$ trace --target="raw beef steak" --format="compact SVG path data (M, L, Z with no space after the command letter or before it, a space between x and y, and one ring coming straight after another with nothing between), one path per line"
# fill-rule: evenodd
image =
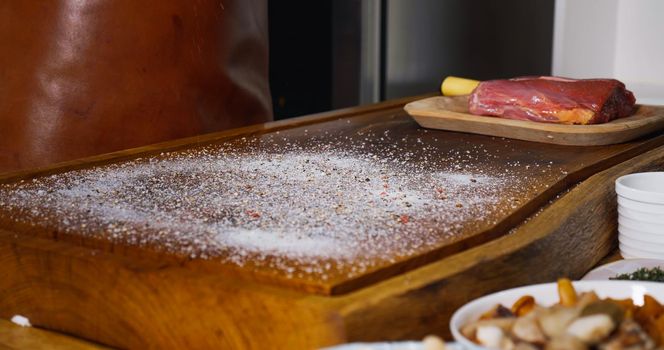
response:
M565 124L595 124L608 122L614 119L629 116L634 110L635 98L631 91L627 90L622 82L614 79L587 79L579 80L555 77L522 77L505 80L494 80L482 82L472 93L469 100L469 111L473 114L494 116L513 119Z

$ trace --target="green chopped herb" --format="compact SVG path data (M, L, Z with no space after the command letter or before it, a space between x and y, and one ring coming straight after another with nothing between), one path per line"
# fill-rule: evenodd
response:
M641 268L631 273L627 274L621 274L609 279L613 280L632 280L645 281L664 282L664 271L659 267L655 267L651 269L645 268Z

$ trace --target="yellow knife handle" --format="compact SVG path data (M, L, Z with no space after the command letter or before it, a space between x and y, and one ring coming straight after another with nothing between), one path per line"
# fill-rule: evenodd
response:
M447 76L443 81L441 85L441 91L443 95L448 96L455 96L466 95L471 94L474 89L479 85L480 81L451 76Z

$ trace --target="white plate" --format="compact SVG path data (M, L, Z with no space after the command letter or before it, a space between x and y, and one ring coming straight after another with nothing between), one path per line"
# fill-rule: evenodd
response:
M388 342L366 343L350 343L322 349L320 350L425 350L422 341L404 341L402 342ZM457 344L452 342L445 342L446 349L453 350L463 350L463 348Z
M664 260L652 259L627 259L623 260L620 260L600 266L586 274L581 280L607 280L612 277L622 274L629 274L641 268L646 268L650 269L656 267L664 268Z
M476 320L485 312L500 303L509 308L516 300L525 295L530 295L534 297L538 304L546 306L556 304L559 300L557 283L548 283L511 289L489 295L475 300L465 305L456 311L452 317L450 324L450 328L456 341L465 348L473 350L487 350L462 336L459 329L464 325ZM632 281L578 281L573 283L577 292L595 291L600 298L610 297L617 299L624 299L629 298L633 299L635 304L642 305L645 293L664 303L664 283Z

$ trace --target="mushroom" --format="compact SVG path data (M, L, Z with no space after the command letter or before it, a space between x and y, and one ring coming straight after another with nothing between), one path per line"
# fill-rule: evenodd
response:
M598 345L598 349L604 350L642 349L647 350L655 349L655 343L646 333L638 323L630 319L627 319L622 322L615 335L614 335L608 340Z
M507 318L501 318L482 320L477 321L470 323L466 325L461 328L461 332L465 337L469 339L473 339L477 338L477 332L479 327L488 326L493 326L499 328L501 331L506 332L510 330L515 322L516 318L512 317Z
M560 304L564 306L574 306L577 301L577 295L574 287L572 283L569 279L565 278L558 279L558 291L560 300Z
M477 339L479 343L491 349L510 350L514 350L514 345L510 338L506 336L504 331L500 328L496 326L480 326L477 330Z
M541 344L546 341L546 337L540 328L538 323L537 316L533 311L525 316L518 318L515 322L512 328L512 334L521 340L532 343Z
M536 305L534 297L529 295L525 295L518 299L512 306L510 310L514 315L518 316L523 316L529 313L534 309Z
M480 320L485 320L499 318L514 317L515 315L512 311L501 304L498 304L491 309L480 316Z
M623 320L625 311L622 307L615 303L610 301L596 301L587 304L581 311L581 316L588 316L598 314L604 314L610 317L614 324L615 325L619 325Z
M609 316L605 314L597 314L588 316L581 317L572 322L567 328L566 332L571 335L572 335L589 344L594 344L606 338L615 328L615 324Z
M579 314L579 309L556 305L549 308L538 310L539 325L545 335L552 338L560 336L564 334L568 326Z
M587 350L588 346L580 340L573 336L565 335L563 336L558 336L551 339L545 346L544 350Z
M514 350L538 350L540 349L536 346L526 342L520 342L515 345Z
M445 350L446 348L445 344L443 340L437 336L433 335L426 335L428 336L424 337L422 341L424 350Z
M584 292L580 294L577 301L576 306L582 308L586 306L591 303L599 301L600 299L597 294L593 291L588 291L590 292Z

